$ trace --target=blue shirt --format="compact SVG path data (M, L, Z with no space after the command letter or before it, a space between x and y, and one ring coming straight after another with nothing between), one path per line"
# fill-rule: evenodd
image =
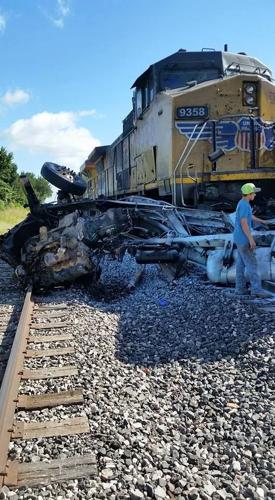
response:
M242 228L241 223L241 219L246 218L250 229L251 231L253 227L252 224L252 210L250 205L249 202L244 199L241 199L238 204L237 206L236 213L235 226L233 234L234 242L238 245L246 245L250 242L249 241Z

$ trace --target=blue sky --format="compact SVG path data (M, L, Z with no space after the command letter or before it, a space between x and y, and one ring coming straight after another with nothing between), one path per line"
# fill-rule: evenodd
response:
M211 47L220 50L226 42L232 52L244 51L259 59L272 69L275 77L274 23L275 15L275 0L266 0L259 6L258 0L243 2L232 0L227 3L216 0L197 0L192 3L188 0L63 0L0 0L0 33L1 55L0 97L0 143L13 153L19 170L30 170L38 174L44 161L53 161L69 165L77 171L95 145L111 143L121 132L122 120L131 109L132 83L150 64L182 48L189 50L199 50L203 47Z

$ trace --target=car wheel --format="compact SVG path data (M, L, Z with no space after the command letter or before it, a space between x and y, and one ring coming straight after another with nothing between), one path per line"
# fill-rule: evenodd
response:
M85 191L87 186L85 180L70 169L64 166L61 166L51 162L47 162L43 164L41 171L41 175L49 182L56 187L64 192L79 196L83 195Z

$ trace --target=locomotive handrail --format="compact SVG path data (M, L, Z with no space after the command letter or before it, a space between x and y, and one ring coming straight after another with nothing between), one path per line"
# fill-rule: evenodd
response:
M223 120L207 120L202 128L193 144L189 150L184 160L181 165L180 173L181 179L183 176L183 170L184 164L185 164L187 159L190 155L192 150L195 146L200 137L200 136L204 129L207 123L216 123ZM181 190L180 188L181 196L181 201L182 205L184 205L183 186L181 182ZM187 171L187 176L195 182L193 183L197 183L197 179L193 178Z
M190 137L189 138L189 139L175 167L173 177L173 194L172 203L175 204L176 200L176 172L179 166L183 156L196 130L200 124L199 122L194 128Z
M236 62L233 62L227 66L225 70L226 71L228 70L233 71L240 72L240 64Z
M182 171L183 165L184 165L192 150L196 144L205 128L205 127L209 122L209 120L206 120L206 121L198 123L194 128L192 133L180 157L174 170L173 179L173 204L176 204L176 172L181 163L181 173ZM199 125L200 125L203 124L201 129L198 134L194 142L191 146L187 152L187 149ZM185 152L187 154L186 155L183 161L183 159Z
M241 64L236 61L232 61L225 69L224 71L225 75L228 71L231 72L241 73L258 74L270 80L272 80L272 76L271 71L267 68L262 67L258 66L255 69L255 66L243 63L241 63Z

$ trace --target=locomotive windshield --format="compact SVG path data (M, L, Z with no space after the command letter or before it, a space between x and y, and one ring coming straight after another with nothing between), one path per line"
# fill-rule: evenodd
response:
M174 89L186 86L189 82L194 81L198 83L211 80L216 79L221 77L221 71L217 69L210 68L199 70L200 69L184 70L180 71L180 70L165 70L161 72L160 77L160 86L161 90L165 90Z

